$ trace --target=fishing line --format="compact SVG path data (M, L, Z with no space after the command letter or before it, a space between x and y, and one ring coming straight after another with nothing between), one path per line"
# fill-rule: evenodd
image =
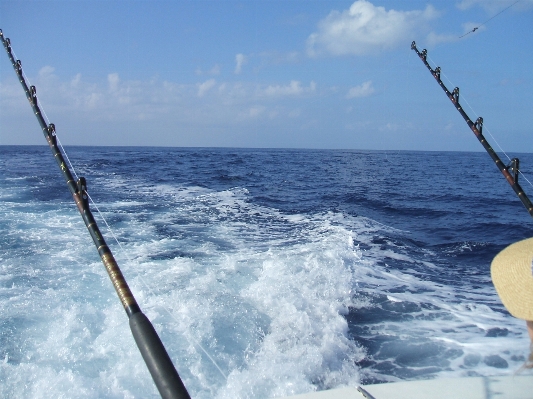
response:
M484 22L478 26L473 28L471 31L469 31L458 38L460 39L466 36L471 33L473 33L481 27L499 15L519 2L521 0L517 0L512 4L502 10L495 15Z
M96 204L87 191L88 197L106 226L118 245L122 253L128 261L129 264L136 264L130 257L115 234L113 230ZM228 377L225 374L213 358L201 344L193 338L186 335L182 333L188 341L192 340L192 343L201 349L203 353L207 356L222 375L226 381ZM157 298L157 297L143 278L141 274L136 271L137 276L153 298ZM175 315L163 304L162 307L170 316L175 321L177 325L179 325L179 321Z
M66 158L77 180L79 178L72 163L71 162L65 150L56 134L57 141L60 147L62 152Z
M40 108L43 115L45 116L46 120L47 123L50 124L50 122L47 116L43 106L40 104L42 104L37 94L35 94L35 97L37 97L39 105ZM24 79L28 82L30 86L32 86L31 82L29 78L25 73L23 68L21 65L22 76L23 74ZM11 50L11 51L16 60L20 60L20 58L18 58L12 47Z
M57 134L57 131L55 131L55 136L56 138L62 153L66 159L76 179L79 179L75 169L68 156ZM37 93L35 93L35 97L36 97L38 102L40 111L44 116L48 125L50 125L50 120L46 114L45 107L42 101L39 97ZM31 81L24 71L24 69L21 65L21 71L24 78L29 84L32 87ZM11 52L16 59L21 60L17 56L12 47Z
M107 221L94 200L92 198L87 190L85 190L90 201L105 224L118 245L121 251L131 265L134 263L118 239L113 230ZM187 334L181 333L190 342L197 346L209 359L221 374L227 382L228 377L214 359L200 343ZM71 169L77 179L79 179L75 169L59 139L57 132L54 132L57 142ZM148 291L151 296L155 298L157 297L143 278L139 272L136 272L138 278ZM44 107L41 101L35 93L40 110L45 117L48 125L50 125L50 121L45 112ZM163 304L162 307L179 326L179 321L175 315ZM24 78L31 86L31 82L21 66L21 71ZM10 51L17 60L18 58L13 50Z
M483 122L483 129L488 132L490 136L494 141L501 152L507 157L509 161L512 161L510 157L500 145L496 139L490 131ZM477 119L478 115L472 107L464 96L461 92L460 95L461 99L467 104L471 111L475 114ZM445 79L449 82L451 86L456 87L453 83L441 70L440 75L445 77ZM529 185L533 187L533 185L525 175L519 170L519 174L529 183ZM426 56L437 68L437 64L433 61L429 55Z
M114 231L109 224L97 205L88 192L87 191L87 195L91 203L95 208L100 217L106 226L108 230L120 248L120 252L124 255L130 265L139 263L133 261L128 254L115 234ZM228 377L214 359L200 343L192 337L187 334L183 333L182 334L189 342L197 346L209 359L221 374L227 382ZM138 271L134 271L141 282L145 287L153 298L157 298L157 296L152 290L149 285ZM177 317L163 304L159 306L161 306L170 316L176 323L176 325L179 325L179 321Z

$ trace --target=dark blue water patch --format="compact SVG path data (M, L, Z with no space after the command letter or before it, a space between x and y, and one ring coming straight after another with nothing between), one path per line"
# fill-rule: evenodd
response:
M465 368L469 368L476 367L480 362L482 358L481 355L477 354L469 354L464 357L462 367Z
M514 362L524 362L526 361L526 357L523 355L511 355L510 359Z
M437 251L442 254L446 257L462 259L469 259L472 257L477 258L481 256L484 257L484 254L492 255L495 249L493 244L486 242L479 242L465 241L461 242L449 243L431 246L432 249Z
M355 336L363 332L361 328L369 325L391 321L407 321L412 320L426 310L430 310L434 313L439 311L437 306L427 303L415 303L406 301L396 302L389 300L386 294L366 294L362 292L357 294L359 300L365 299L371 303L367 306L359 308L351 308L346 316L350 329L350 333ZM395 290L389 290L395 293L403 293L407 292L414 293L406 289L399 288Z
M236 183L242 180L242 178L241 176L233 175L221 172L219 172L219 174L218 179L223 182L229 182Z
M190 253L192 252L188 252L177 250L171 250L167 251L162 251L149 255L148 258L155 261L160 260L169 260L177 258L194 258L196 254Z
M4 182L0 187L6 193L9 189L15 195L9 196L9 202L25 203L35 201L44 202L61 201L68 200L70 196L66 184L61 184L60 175L58 174L53 176L21 176L16 180L12 180L8 182Z
M394 363L401 367L425 367L436 366L444 369L450 365L450 361L463 355L463 351L459 349L449 349L446 345L437 343L424 339L419 339L415 342L400 339L396 339L383 343L375 354L373 354L373 358L377 360L387 360L394 359Z
M498 355L491 355L483 357L483 361L487 366L499 369L505 369L509 367L509 365L507 361L500 356Z
M288 202L285 198L281 198L277 196L271 195L273 196L263 195L258 195L253 199L256 201L262 204L275 209L280 208L285 206ZM291 211L293 212L288 211L288 213L294 213L297 211L293 210Z
M52 184L48 185L44 185L39 187L35 186L31 190L32 199L35 200L45 202L56 202L60 201L62 202L71 201L72 197L70 194L66 185L61 185Z
M383 223L390 223L394 219L407 217L411 218L420 216L421 210L417 208L413 208L406 205L392 205L388 200L387 195L370 195L366 192L356 193L352 192L343 194L339 193L324 195L323 198L328 203L335 203L335 206L346 212L360 214L374 219L378 215ZM441 214L437 211L427 217L438 218ZM428 212L432 212L430 209Z
M500 328L496 327L488 330L487 331L485 335L487 337L504 337L508 335L509 334L509 330L505 328Z
M464 351L457 349L452 349L443 344L436 343L424 338L420 338L415 341L410 341L396 337L383 335L368 339L358 337L357 342L367 351L364 359L357 363L361 368L362 384L371 384L387 382L390 375L403 379L415 379L434 378L437 373L450 367L451 361L462 356Z

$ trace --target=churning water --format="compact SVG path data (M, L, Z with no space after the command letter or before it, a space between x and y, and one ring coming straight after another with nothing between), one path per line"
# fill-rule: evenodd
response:
M512 374L523 364L529 347L524 322L511 317L502 306L490 281L490 261L505 245L533 235L530 217L485 153L143 148L71 148L67 150L78 175L87 177L89 192L112 229L111 234L92 205L96 218L143 311L152 320L193 398L269 398L361 383L458 376ZM158 398L158 394L129 331L128 321L89 236L47 147L4 147L0 147L0 397L13 398ZM533 154L523 154L520 163L526 167L533 165Z

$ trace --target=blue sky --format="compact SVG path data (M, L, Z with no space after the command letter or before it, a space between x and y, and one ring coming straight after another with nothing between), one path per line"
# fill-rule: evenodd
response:
M517 0L361 1L0 1L0 27L11 42L29 80L34 85L47 117L56 125L62 145L109 145L263 147L399 150L439 150L482 151L482 147L409 45L414 40L429 52L429 59L442 67L444 83L451 89L459 85L466 110L473 120L483 115L487 140L497 147L489 132L505 151L531 152L533 148L532 120L533 100L533 0L522 0L462 39L458 37L489 19ZM0 145L46 144L7 57L0 55Z

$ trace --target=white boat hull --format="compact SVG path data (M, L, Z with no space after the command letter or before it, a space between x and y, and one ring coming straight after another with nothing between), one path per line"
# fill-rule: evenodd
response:
M533 375L516 376L484 377L452 378L415 381L406 381L362 386L363 390L371 394L370 398L381 399L533 399ZM356 388L342 388L292 396L289 399L362 399L366 397Z

